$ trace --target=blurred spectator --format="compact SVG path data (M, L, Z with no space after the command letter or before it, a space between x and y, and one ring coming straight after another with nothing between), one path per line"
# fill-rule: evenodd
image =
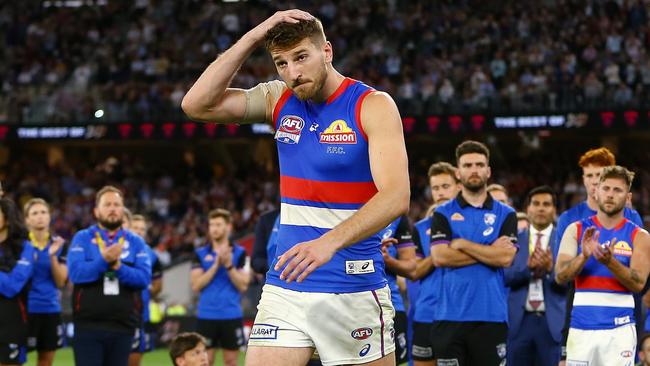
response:
M404 113L442 113L454 108L521 111L536 108L599 107L605 84L613 88L623 82L629 87L622 88L615 103L622 106L639 101L650 102L650 28L647 21L650 3L638 0L615 3L591 0L577 3L552 0L531 3L514 1L414 2L403 0L360 0L352 3L317 0L304 5L304 9L324 19L341 71L394 95ZM95 110L103 110L102 121L146 120L159 121L184 118L179 106L183 95L204 65L226 49L247 29L275 11L294 5L288 2L220 3L164 0L134 2L112 1L105 5L75 7L55 7L66 2L5 2L0 8L0 33L6 41L0 53L0 121L31 123L95 121ZM250 87L254 80L276 78L275 67L260 51L245 64L233 82L233 86ZM419 103L416 99L421 89L423 101L432 97L440 103ZM628 91L641 93L638 98L628 98Z

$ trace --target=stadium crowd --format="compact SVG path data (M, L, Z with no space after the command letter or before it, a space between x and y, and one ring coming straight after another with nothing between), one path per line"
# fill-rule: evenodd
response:
M399 0L340 2L316 0L299 4L322 19L336 54L335 66L345 74L393 94L402 112L412 115L477 110L502 111L523 111L647 105L650 100L650 30L648 23L648 3L644 1L571 1L549 0L526 3L518 1L475 1L415 2ZM182 119L181 100L202 68L230 46L246 31L275 11L296 5L291 1L229 3L159 0L111 1L102 6L56 7L54 2L29 1L5 2L0 6L0 33L6 42L0 53L0 122L44 123L94 120L97 109L103 121ZM246 63L233 82L234 86L249 88L257 81L277 78L269 57L259 51Z

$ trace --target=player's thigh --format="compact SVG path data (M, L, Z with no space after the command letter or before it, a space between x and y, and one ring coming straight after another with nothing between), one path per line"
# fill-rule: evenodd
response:
M306 318L312 320L308 323L307 330L318 350L321 361L325 366L338 365L347 365L372 364L373 360L383 364L385 358L395 359L391 355L395 350L395 331L393 321L395 312L391 301L388 286L381 289L351 293L331 294L315 294L310 297L309 304L306 309Z
M303 366L307 364L315 349L308 347L299 348L295 347L256 346L249 345L246 353L245 362L245 366Z

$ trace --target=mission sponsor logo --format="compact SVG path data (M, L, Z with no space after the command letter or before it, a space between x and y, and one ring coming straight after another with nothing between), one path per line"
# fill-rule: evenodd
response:
M350 128L347 124L345 120L340 119L331 123L320 135L320 143L329 144L357 144L357 139L356 132Z
M292 115L288 115L282 117L279 127L275 135L275 138L277 141L289 144L296 144L299 142L302 130L304 128L305 124L304 120L298 116Z
M626 256L631 256L632 254L632 249L628 243L624 241L618 241L620 242L616 242L612 248L613 250L613 254L617 255Z

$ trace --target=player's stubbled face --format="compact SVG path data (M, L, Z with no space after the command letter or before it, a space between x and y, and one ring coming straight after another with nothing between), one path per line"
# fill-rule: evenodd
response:
M491 174L491 170L488 164L487 158L485 155L477 153L469 153L461 156L458 161L457 173L463 186L470 191L477 192L484 188Z
M597 202L600 210L609 216L614 216L624 209L628 194L628 188L625 181L623 179L613 178L608 178L601 182L598 186L596 193Z
M321 90L327 76L325 48L330 47L327 43L321 47L316 46L309 38L305 38L293 48L285 50L275 50L271 51L272 58L280 76L297 97L301 100L306 100L314 98Z

